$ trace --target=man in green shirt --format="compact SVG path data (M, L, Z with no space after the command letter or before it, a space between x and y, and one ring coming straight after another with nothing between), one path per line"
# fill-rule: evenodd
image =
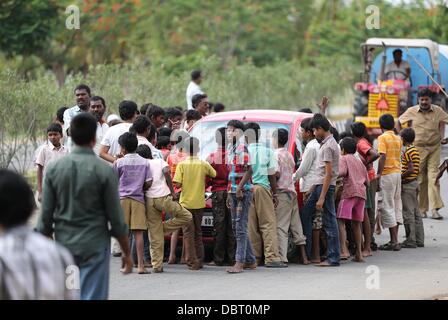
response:
M75 146L71 153L50 165L47 171L43 187L42 213L38 225L38 231L49 237L54 236L56 241L67 248L74 257L75 263L80 269L81 300L105 300L108 296L110 252L110 236L116 237L122 249L122 272L126 274L132 271L132 262L128 240L128 230L120 204L118 193L118 180L111 167L96 157L93 149L95 145L97 124L95 119L90 113L83 113L76 116L71 123L71 136Z
M276 196L276 158L272 149L268 148L263 144L259 142L260 130L260 126L256 123L251 122L246 125L245 134L249 145L248 149L250 162L253 171L252 178L252 182L254 186L253 194L253 198L249 213L249 237L251 241L256 259L258 264L263 264L261 260L264 254L265 260L265 266L275 268L286 267L287 265L282 262L279 253L277 233L277 226L274 205L277 206L278 202Z

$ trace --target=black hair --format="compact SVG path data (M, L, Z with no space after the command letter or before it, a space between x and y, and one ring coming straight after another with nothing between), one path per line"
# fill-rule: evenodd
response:
M201 77L202 75L202 74L201 70L195 70L191 72L191 78L194 82L195 81Z
M169 109L168 107L165 113L166 118L169 119L173 118L177 116L181 116L182 118L183 114L181 110L180 110L176 107L170 107Z
M165 117L165 110L161 107L156 105L153 105L147 110L146 114L148 117L150 119L158 117L162 115Z
M347 131L343 131L342 133L338 134L339 138L339 140L341 140L347 137L353 138L353 134L352 133Z
M379 121L381 129L389 130L393 130L395 126L395 122L394 117L390 114L383 114L379 119Z
M0 212L0 225L6 228L15 227L26 223L36 207L32 190L24 177L12 171L5 169L0 169L0 202L2 206Z
M433 92L427 88L421 88L420 90L419 88L418 95L419 99L421 97L428 97L432 98L433 96Z
M137 154L146 159L153 159L152 154L152 152L149 146L144 144L142 144L137 147L136 152Z
M140 135L144 133L146 129L148 129L151 124L151 123L148 117L144 115L139 115L135 120L132 125L129 131Z
M147 114L148 109L149 109L154 105L151 103L147 103L143 104L140 108L140 114L145 115Z
M64 121L63 117L64 113L68 108L64 106L64 107L59 108L56 113L56 116L57 120L61 122L62 124Z
M207 95L205 94L197 94L192 97L192 104L193 108L197 108L196 107L203 99L207 98Z
M312 119L311 126L312 129L316 129L321 128L325 131L330 131L331 125L327 118L323 115L319 113L316 114L315 113Z
M400 132L400 136L403 138L404 142L412 144L414 142L415 138L415 133L414 129L410 128L405 128Z
M225 110L225 106L224 104L217 102L219 103L214 104L213 110L215 113L222 112Z
M243 122L233 119L235 120L231 120L227 123L227 127L231 126L242 131L246 130L245 129L245 126Z
M47 131L47 135L50 132L57 132L61 134L61 136L63 135L63 131L62 126L58 123L54 123L50 124L47 128L46 133Z
M350 137L346 137L342 139L340 143L341 149L343 149L346 153L351 154L355 154L357 149L357 144L355 139Z
M91 143L96 137L97 124L97 120L91 113L84 112L75 116L71 122L70 127L70 134L73 141L76 145L81 146L85 146Z
M151 141L156 137L157 131L156 127L151 123L150 124L149 129L149 133L147 138L150 142Z
M195 137L188 137L185 141L185 146L190 155L191 155L195 154L199 152L199 143L200 145L199 139L198 139Z
M367 133L367 129L364 123L360 122L354 122L351 126L351 130L355 138L364 138L372 145L373 145L374 139Z
M76 92L78 90L84 90L88 93L89 97L91 95L91 91L90 87L84 84L80 84L75 87L74 92Z
M314 112L309 108L302 108L297 112L308 113L312 114Z
M132 101L126 100L123 101L119 103L119 114L122 120L126 121L132 119L137 113L138 115L138 108L136 103Z
M176 109L177 109L183 113L183 111L184 111L182 107L178 106L173 107Z
M170 145L171 141L169 136L158 136L157 141L156 147L157 149L166 148Z
M126 132L120 136L118 140L119 145L123 148L129 153L134 153L136 150L138 146L138 141L137 137L134 133L130 132Z
M396 49L393 51L393 55L395 55L397 53L401 53L402 55L403 51L400 49Z
M191 109L186 112L186 121L195 120L200 120L202 117L200 113L197 110Z
M339 143L340 139L341 141L340 135L338 131L335 127L331 126L329 132L330 130L330 132L333 136L333 137L336 141L337 142Z
M216 143L218 143L221 147L225 147L226 145L226 128L224 127L219 127L215 132L215 139Z
M313 134L313 128L311 126L313 118L311 117L307 118L302 120L300 125L302 129Z
M103 106L105 107L103 108L107 108L106 103L104 98L100 96L94 96L90 98L90 101L101 101Z
M273 135L274 139L277 139L279 146L285 146L287 143L289 139L289 131L283 128L279 128L278 130L274 131Z
M249 122L245 127L245 133L246 135L246 131L251 130L255 133L255 141L258 142L260 134L260 127L258 123L253 122Z
M159 138L161 136L171 137L172 132L173 130L167 127L162 127L158 130L158 134Z

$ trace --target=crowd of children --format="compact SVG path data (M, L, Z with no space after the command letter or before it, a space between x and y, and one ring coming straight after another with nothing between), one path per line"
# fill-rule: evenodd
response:
M96 155L112 167L119 181L118 190L125 221L130 231L129 239L135 253L134 262L140 274L149 273L147 267L152 267L154 272L163 272L165 236L171 234L171 241L168 264L177 263L176 250L181 231L183 247L181 261L194 271L204 267L204 246L202 242L202 220L205 203L204 191L210 186L214 221L215 242L212 265L229 265L228 273L237 273L262 265L273 268L288 267L288 244L292 241L301 263L323 266L339 266L341 261L354 256L353 261L362 262L377 249L374 237L375 226L379 224L390 232L390 242L377 247L381 250L398 251L402 248L424 247L424 229L417 201L418 186L417 179L420 163L418 151L413 145L415 133L412 128L403 129L398 136L395 130L395 120L391 114L383 114L379 120L383 134L379 136L377 151L363 123L357 122L352 124L350 133L343 133L340 141L327 118L321 114L302 120L298 136L304 147L301 151L301 161L297 164L286 148L290 134L286 129L278 129L272 134L272 142L260 141L260 125L252 122L245 124L237 120L228 121L227 126L215 130L216 149L204 160L198 158L200 142L196 137L190 137L188 131L198 120L207 115L207 95L199 94L192 98L193 109L184 112L178 107L165 109L152 104L145 104L139 109L133 101L122 101L119 106L120 120L105 126L100 104L105 108L105 101L100 96L90 101L95 106L89 110L98 122L97 137L101 139ZM38 179L38 199L42 199L42 186L47 166L69 152L62 142L70 135L70 125L61 122L69 118L58 112L59 123L51 124L47 130L48 142L37 150L36 160ZM405 225L406 240L401 244L398 239L398 225ZM120 247L112 244L112 254L120 256ZM298 207L298 196L303 197L303 207ZM90 91L87 86L78 86L76 90ZM377 159L379 168L375 171L373 164ZM301 196L297 194L296 182L300 187Z

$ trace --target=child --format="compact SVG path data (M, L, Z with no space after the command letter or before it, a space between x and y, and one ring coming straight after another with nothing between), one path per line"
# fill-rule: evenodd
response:
M216 130L215 134L215 138L217 145L217 149L207 157L207 160L218 174L214 179L210 179L212 195L212 199L213 221L215 233L215 242L213 254L213 262L210 264L220 266L224 265L226 259L232 266L235 261L235 239L232 228L231 214L226 204L228 195L227 191L228 179L229 173L226 160L227 156L226 147L226 128L223 127Z
M171 144L170 137L168 136L159 136L157 139L157 143L156 148L161 152L163 156L163 160L167 161L166 160L169 155L171 151Z
M311 126L312 118L308 118L301 121L300 134L302 142L305 146L305 149L302 156L302 160L299 167L293 176L293 181L295 182L300 179L300 191L303 196L303 202L306 203L314 188L317 170L317 157L320 146L319 142L315 138L313 130ZM319 215L310 220L303 220L303 229L306 239L306 252L312 263L320 263L320 233L322 226L322 217ZM309 209L314 212L315 208L304 206L303 210ZM302 216L311 217L312 213L302 214Z
M183 237L187 259L187 263L190 270L198 270L203 267L204 249L202 239L202 232L201 228L203 211L205 207L205 199L204 195L205 189L205 181L206 177L216 178L216 172L208 162L200 160L197 156L199 149L199 140L194 137L190 137L185 142L189 155L186 160L178 164L176 170L175 175L173 180L177 186L182 188L180 199L180 204L193 214L193 220L183 228Z
M320 114L315 114L310 126L314 131L314 135L321 145L317 154L316 165L316 178L314 188L306 203L305 204L302 217L305 224L309 226L314 216L316 211L323 212L322 217L322 222L327 238L327 260L317 264L323 267L336 266L340 266L340 256L339 237L336 217L334 196L337 177L338 177L339 165L340 149L336 141L330 131L331 126L326 117Z
M421 215L419 211L418 198L418 183L417 179L420 167L420 157L417 148L413 145L415 138L415 131L411 128L406 128L401 131L400 134L403 143L406 148L402 156L401 161L402 166L401 175L402 188L401 192L403 211L403 217L406 236L406 240L401 245L402 248L409 248L424 247L424 229Z
M119 190L120 198L126 222L133 235L136 243L138 266L138 274L145 274L150 273L145 269L144 262L144 247L143 232L147 231L146 214L144 196L144 190L149 189L152 184L152 175L148 161L135 153L138 145L137 135L127 132L120 136L119 141L123 156L114 163L114 169L117 173L119 177Z
M289 230L296 232L295 239L295 245L299 248L302 258L302 263L306 265L309 264L305 251L306 238L303 234L302 226L299 217L298 211L299 211L296 191L293 180L293 175L295 167L294 158L285 147L288 141L289 134L286 129L279 129L273 133L272 142L275 149L275 153L277 165L277 193L278 205L275 209L277 224L277 233L279 245L279 253L284 263L288 263L287 255Z
M164 234L172 232L177 230L188 223L192 219L192 215L177 202L177 196L174 190L168 164L163 159L153 159L151 151L149 147L145 145L140 145L137 149L137 153L142 157L149 160L153 181L152 185L146 192L146 216L148 221L152 264L154 272L159 273L163 272L164 242ZM169 212L172 218L163 222L162 215L162 211Z
M252 168L253 198L249 213L249 235L258 265L263 264L267 267L274 268L280 268L287 267L287 264L283 263L279 254L276 220L273 214L278 203L276 185L276 160L273 150L265 146L260 140L260 127L257 123L251 122L246 125L244 136L247 138L250 163Z
M376 251L377 246L373 237L373 232L375 225L375 217L376 213L375 208L375 201L376 191L378 187L375 170L373 164L379 157L379 155L373 147L373 138L367 134L367 129L364 123L360 122L354 122L351 127L354 137L357 142L357 151L368 172L369 180L369 187L367 187L366 202L365 206L366 212L363 223L364 243L364 249L363 256L371 256L371 250Z
M195 123L202 118L201 114L197 111L193 109L186 111L186 117L184 127L185 130L188 131L192 128Z
M231 211L232 221L232 228L234 232L236 240L236 244L235 265L226 271L230 274L242 273L244 269L256 269L256 260L252 250L252 246L248 236L248 215L253 193L252 194L253 187L251 182L252 168L250 164L249 153L244 138L244 124L238 120L230 120L227 125L227 134L231 143L228 152L228 157L229 175L227 191L228 191L227 205Z
M389 114L385 114L380 117L379 121L383 134L378 137L378 151L380 156L377 173L378 184L382 195L382 201L380 209L381 223L384 228L388 228L390 233L390 242L379 247L380 250L397 251L401 249L398 239L398 225L403 223L401 193L401 175L400 156L402 145L402 141L394 132L395 121L393 116Z
M364 219L364 209L366 197L366 187L369 183L368 174L364 165L355 155L357 147L356 141L352 138L347 137L340 142L342 154L339 164L339 176L343 178L343 189L341 195L341 200L339 204L337 218L338 218L341 253L341 259L347 259L351 256L347 246L347 236L345 228L345 224L346 220L351 221L356 247L356 253L353 261L358 262L364 262L363 257L362 248L361 224Z
M46 169L50 163L59 159L68 153L68 151L66 147L62 145L61 140L63 136L62 129L61 125L57 123L52 123L47 129L47 143L40 147L37 154L35 163L37 167L38 197L38 201L40 202L42 197L42 184Z
M175 141L176 143L173 152L169 154L167 158L167 162L170 168L171 177L173 180L176 170L178 164L186 159L188 155L185 151L184 142L188 135L185 131L180 131L179 135ZM179 231L172 232L170 243L170 252L169 257L168 264L176 264L176 251L179 233ZM184 251L182 249L182 254L181 263L184 263ZM180 192L180 188L174 187L176 193ZM184 242L183 244L183 249L184 249ZM181 132L184 133L182 136Z

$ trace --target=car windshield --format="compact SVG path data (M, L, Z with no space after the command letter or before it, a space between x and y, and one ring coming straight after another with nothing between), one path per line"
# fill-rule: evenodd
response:
M190 135L199 139L200 143L200 150L199 157L204 160L205 160L208 155L216 150L217 146L215 139L215 133L218 128L222 127L226 127L228 120L224 121L210 121L198 122L194 127L190 133ZM269 147L271 146L271 138L274 131L281 128L288 130L289 133L292 125L288 124L272 122L266 122L260 121L256 123L258 123L261 129L260 142L264 144ZM289 141L288 142L287 146L288 148Z

